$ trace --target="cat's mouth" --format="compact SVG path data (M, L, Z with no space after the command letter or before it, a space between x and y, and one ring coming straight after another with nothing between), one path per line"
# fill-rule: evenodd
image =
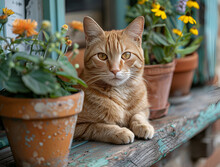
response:
M111 79L113 80L121 80L123 79L115 76L115 77Z

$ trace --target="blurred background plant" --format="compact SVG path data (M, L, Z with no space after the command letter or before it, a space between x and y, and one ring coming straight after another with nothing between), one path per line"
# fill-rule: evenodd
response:
M39 32L36 32L37 22L29 19L25 20L21 19L17 19L13 22L12 29L13 33L19 35L15 38L0 36L0 87L4 88L1 94L12 97L39 98L53 98L73 94L71 93L79 91L71 86L73 85L80 84L86 87L86 84L79 78L75 69L64 54L67 52L68 48L72 46L72 42L66 34L68 30L68 25L63 25L60 32L51 33L51 23L48 21L43 21ZM14 13L11 9L3 8L3 14L0 16L1 32L5 24L7 24L8 17ZM19 45L23 45L24 43L27 49L23 51L19 49ZM77 48L76 43L73 48L73 53ZM61 79L61 77L68 79L68 82ZM39 38L40 34L42 34L43 38Z
M198 49L203 38L198 36L198 32L197 28L199 25L196 21L192 16L193 12L192 8L200 9L197 2L192 0L180 0L176 5L172 5L170 1L158 0L138 0L137 3L129 7L126 17L126 21L130 22L138 16L145 16L145 24L143 36L143 41L142 46L144 50L145 62L146 65L155 64L165 64L173 61L174 57L183 57L197 50ZM183 22L183 26L182 26L178 26L182 24L178 22L177 18ZM176 28L181 27L181 29Z

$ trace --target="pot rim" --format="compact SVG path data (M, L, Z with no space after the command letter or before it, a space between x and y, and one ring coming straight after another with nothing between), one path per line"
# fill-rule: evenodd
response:
M167 74L165 75L169 74L168 75L174 72L176 64L176 62L174 59L173 61L167 64L163 64L151 65L145 65L144 68L144 76L150 76L163 75Z
M171 62L166 64L162 64L148 65L144 65L144 68L168 68L173 66L173 64L176 64L175 59Z
M76 92L70 95L62 96L54 98L25 98L11 97L5 96L0 94L0 100L14 100L12 101L19 100L17 101L30 100L32 101L37 100L35 101L44 100L48 100L52 101L53 100L55 101L59 99L71 97L78 94L83 93L84 93L82 89L78 89L78 92Z
M196 69L198 66L198 54L197 52L193 52L193 53L188 55L188 56L182 58L176 59L176 67L174 73L181 72L191 71Z
M26 120L38 120L49 119L53 119L71 116L75 115L81 112L83 104L84 94L83 90L80 90L80 91L74 94L68 96L64 96L57 98L43 98L39 99L23 98L12 98L4 96L0 96L0 116L10 118Z

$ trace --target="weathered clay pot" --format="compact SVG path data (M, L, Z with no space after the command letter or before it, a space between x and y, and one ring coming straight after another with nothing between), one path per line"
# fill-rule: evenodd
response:
M172 62L167 64L151 65L146 65L144 69L144 78L146 79L146 83L148 94L148 99L151 106L150 109L150 119L154 119L159 118L167 114L169 106L168 101L169 93L174 70L175 66L175 62L174 61Z
M68 164L68 159L69 149L71 145L76 123L78 113L81 112L82 108L84 93L81 91L77 93L70 96L66 96L58 98L50 99L35 99L13 98L5 97L0 95L0 112L7 135L16 164L16 166L21 167L40 167L47 166L60 167L64 167Z
M194 52L194 53L183 58L176 59L176 67L175 69L170 92L170 97L179 97L188 95L190 93L190 89L192 84L194 72L195 70L198 66L198 56L197 52Z

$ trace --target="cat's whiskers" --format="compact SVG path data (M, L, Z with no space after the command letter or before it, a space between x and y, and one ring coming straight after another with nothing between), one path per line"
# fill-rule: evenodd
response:
M98 74L100 75L96 75L90 78L88 79L90 80L86 80L87 85L88 84L92 84L97 81L104 78L104 77L108 77L108 75L106 74Z

